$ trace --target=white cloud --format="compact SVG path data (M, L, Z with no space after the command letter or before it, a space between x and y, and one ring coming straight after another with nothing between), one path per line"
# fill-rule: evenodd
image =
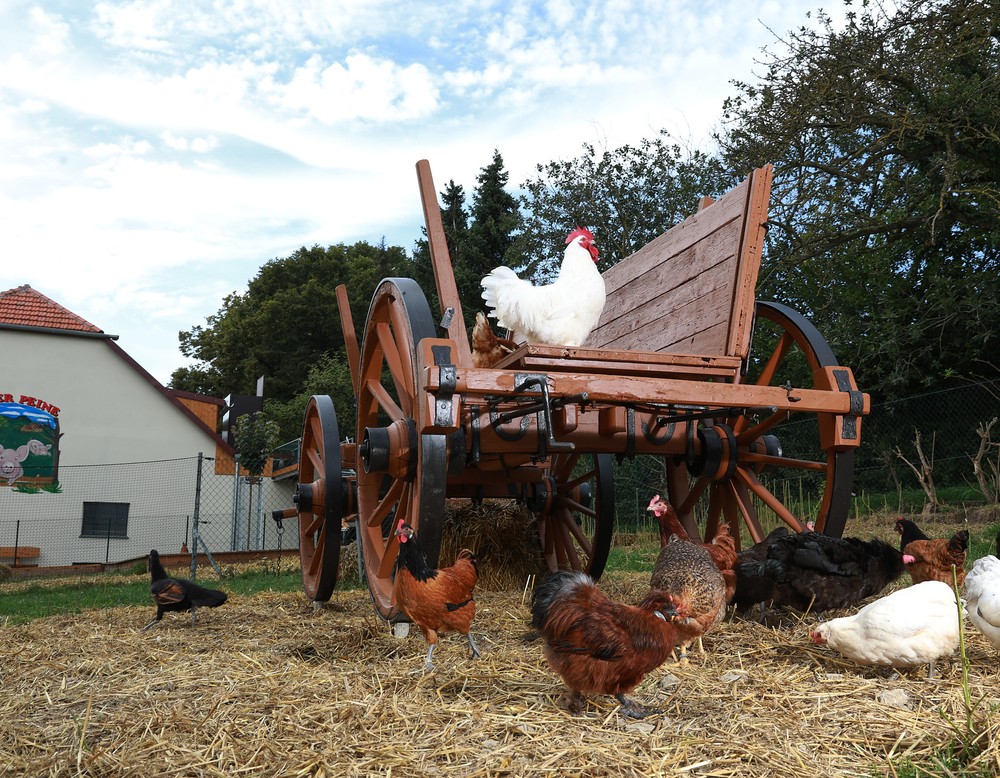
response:
M770 38L757 17L779 32L802 23L810 0L754 6L734 0L612 0L599 4L573 0L455 0L432 4L385 0L103 0L94 5L61 3L59 13L22 3L0 4L0 252L0 290L27 282L104 329L121 335L120 345L162 381L182 362L175 337L217 311L225 293L242 288L264 262L306 245L382 239L410 249L423 224L413 165L417 159L430 158L438 186L452 178L472 193L477 173L499 148L515 186L533 174L535 163L577 156L584 141L620 146L669 127L701 143L717 117L731 79L749 78L754 53Z
M430 115L437 107L437 90L426 67L418 64L402 67L390 61L352 52L341 62L326 63L319 55L311 56L303 67L297 68L288 84L270 83L272 101L280 108L306 114L325 124L334 124L359 120L382 122L406 121Z
M29 12L29 28L33 36L32 46L34 53L45 57L55 56L63 53L67 45L70 33L69 26L60 15L49 13L38 7L32 7Z

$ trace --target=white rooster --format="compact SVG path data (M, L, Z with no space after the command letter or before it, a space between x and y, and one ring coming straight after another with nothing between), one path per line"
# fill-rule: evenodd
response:
M988 555L977 560L965 578L966 596L965 602L970 620L996 648L1000 649L1000 560L996 556Z
M852 616L836 618L821 624L809 634L816 645L826 644L857 664L899 667L913 667L929 664L928 678L934 677L934 661L953 653L959 645L959 617L958 604L954 590L945 583L931 580L900 589L865 606Z
M578 226L566 239L567 245L558 276L552 284L537 286L517 277L513 270L505 266L495 268L481 280L483 297L491 315L496 318L499 326L511 329L530 344L580 346L599 321L606 299L605 282L597 268L598 250L591 232Z

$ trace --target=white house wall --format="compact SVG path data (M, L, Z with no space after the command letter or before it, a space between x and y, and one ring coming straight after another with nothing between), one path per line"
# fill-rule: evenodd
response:
M114 561L142 556L155 546L177 552L183 539L184 523L193 511L196 458L200 452L214 457L217 439L178 407L102 339L0 329L0 348L4 366L0 375L0 396L10 395L15 403L32 397L55 408L59 424L58 493L42 490L26 494L5 485L0 486L0 547L17 544L41 548L40 566L105 560L107 541L80 537L83 501L129 502L129 539L112 539ZM230 514L234 477L216 475L210 464L203 468L202 511L217 516ZM123 463L147 463L130 468L109 466Z

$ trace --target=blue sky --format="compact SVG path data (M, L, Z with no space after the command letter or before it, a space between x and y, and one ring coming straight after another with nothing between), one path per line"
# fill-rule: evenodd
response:
M532 176L536 164L578 156L584 143L611 148L668 130L681 140L706 149L733 79L752 80L755 57L780 34L806 23L818 0L649 0L520 2L508 0L417 2L398 0L108 0L102 2L2 0L0 18L0 291L26 283L119 338L118 344L163 383L184 360L176 336L218 311L226 293L241 291L263 263L305 246L382 240L411 249L423 225L413 164L429 158L439 192L450 178L473 191L476 173L500 150L514 186ZM826 9L842 14L840 0Z

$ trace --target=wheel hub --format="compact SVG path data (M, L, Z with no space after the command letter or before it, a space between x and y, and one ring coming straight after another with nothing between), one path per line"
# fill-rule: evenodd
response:
M738 462L738 445L732 428L724 424L697 429L697 437L700 445L696 448L690 440L687 459L688 469L692 475L705 477L715 481L729 480L735 475Z
M386 427L366 427L363 432L362 441L358 447L358 454L365 472L370 473L387 473L396 478L412 482L416 475L417 459L415 455L417 448L417 434L415 421L409 418L396 421Z

